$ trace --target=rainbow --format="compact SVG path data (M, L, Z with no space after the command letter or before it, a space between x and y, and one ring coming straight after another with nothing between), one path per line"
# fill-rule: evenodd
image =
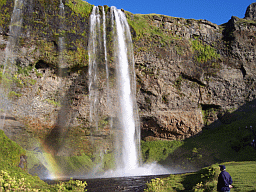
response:
M40 148L42 149L42 153L38 153L37 156L38 160L44 165L49 172L50 173L47 178L52 180L57 179L63 176L63 173L61 168L58 164L53 154L54 154L52 150L48 148L50 147L42 142L40 142L41 146Z

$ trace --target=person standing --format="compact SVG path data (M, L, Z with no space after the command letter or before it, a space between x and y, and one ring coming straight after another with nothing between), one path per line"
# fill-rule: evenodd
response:
M222 192L230 192L230 189L234 187L231 184L233 183L232 179L230 175L226 170L226 167L223 165L219 165L221 173L219 174L217 187L217 191Z

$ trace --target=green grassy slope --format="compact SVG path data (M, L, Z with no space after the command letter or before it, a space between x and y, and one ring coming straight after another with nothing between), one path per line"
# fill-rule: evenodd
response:
M220 164L225 164L234 181L234 186L233 191L247 191L249 192L256 191L256 187L255 183L256 179L255 175L256 171L256 151L250 144L254 138L253 129L256 133L256 112L253 106L244 106L230 114L230 119L234 119L228 124L223 124L214 128L204 130L201 134L183 141L181 145L174 152L170 153L168 157L158 163L185 170L198 170L203 167L212 166L209 168L205 168L198 172L179 175L171 175L169 178L154 180L148 185L147 191L216 191L217 177L220 172L218 166ZM211 168L215 171L210 172L212 176L202 174L201 172Z
M47 192L54 191L85 191L86 182L70 180L69 182L62 182L55 185L49 185L36 176L33 176L29 174L23 169L18 166L20 162L20 155L26 155L26 151L16 143L10 140L4 133L4 131L0 130L0 191L43 191Z
M18 166L20 161L20 157L21 155L25 155L25 150L17 144L9 139L4 133L1 129L0 132L0 172L1 170L0 177L0 187L3 187L6 183L11 184L15 179L16 183L17 184L13 184L13 187L19 187L18 180L23 178L24 180L23 184L23 188L25 187L38 189L43 188L47 186L48 185L38 178L40 177L34 177L29 174Z
M217 191L217 179L220 172L219 169L218 164L215 164L210 167L204 168L194 173L190 173L178 175L170 175L169 177L162 179L154 179L148 184L147 192L159 192L192 191L196 191L200 192L207 191ZM228 162L224 163L233 180L233 188L231 191L239 192L243 191L244 192L252 192L256 191L255 179L256 167L256 161L245 161L243 162Z
M160 164L191 171L192 170L196 170L217 163L232 161L252 161L256 159L256 152L250 144L254 138L253 132L250 127L256 131L256 112L251 111L248 113L244 114L243 118L228 124L224 124L212 129L204 129L203 132L198 135L183 141L158 141L142 142L142 154L144 162L149 163L155 161L159 161Z
M243 162L232 162L226 163L227 170L230 174L232 176L233 182L234 180L233 187L234 187L232 191L246 191L251 192L256 191L256 184L255 186L256 180L256 174L255 176L256 170L256 161L245 161Z

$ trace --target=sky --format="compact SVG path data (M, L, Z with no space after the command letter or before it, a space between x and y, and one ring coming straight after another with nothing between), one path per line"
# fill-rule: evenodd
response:
M179 17L187 19L205 19L211 22L219 25L228 22L232 16L236 16L240 18L244 18L245 13L248 6L252 3L256 2L252 0L85 0L89 3L97 6L99 5L104 6L102 5L114 6L121 10L121 8L134 14L148 14L153 13L175 17Z

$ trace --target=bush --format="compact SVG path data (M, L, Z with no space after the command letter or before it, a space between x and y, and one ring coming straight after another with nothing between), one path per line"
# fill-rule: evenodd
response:
M46 191L48 192L53 191L60 192L71 191L75 191L77 192L88 191L84 188L87 186L87 183L79 180L73 180L71 177L71 180L67 182L61 182L55 185L49 186L42 189L37 188L33 188L26 178L20 178L13 176L15 177L10 176L9 172L1 170L0 173L0 192L5 191L32 191L36 192L41 191Z
M198 192L209 191L214 191L216 187L217 183L218 172L217 171L215 167L207 167L202 169L195 173L191 173L174 175L170 175L169 177L161 179L157 178L156 179L152 179L150 183L147 183L147 189L144 191L151 192L156 191L158 192L183 191L185 190Z
M206 63L208 61L217 60L220 56L214 48L209 45L204 45L198 40L193 40L192 43L192 48L196 55L196 61L200 63ZM212 65L212 67L217 67L214 65Z
M31 189L31 186L29 182L24 178L11 177L7 171L5 171L1 170L0 175L0 192L3 191L39 191L39 189Z
M58 184L57 184L54 186L53 187L54 190L60 192L71 191L75 191L77 192L88 191L84 188L88 185L87 184L86 182L83 182L79 180L73 180L71 177L71 180L67 182L61 182Z

